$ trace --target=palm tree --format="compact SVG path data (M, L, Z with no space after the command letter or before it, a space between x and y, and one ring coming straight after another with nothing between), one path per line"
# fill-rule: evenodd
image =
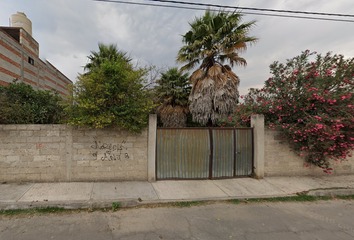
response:
M217 13L207 10L204 15L190 23L191 29L183 37L184 46L179 51L177 58L177 63L187 63L180 70L190 70L200 64L199 68L191 75L190 79L193 85L189 98L190 106L189 108L194 120L204 125L215 126L220 118L231 113L236 105L239 97L238 88L240 80L236 74L231 71L231 67L237 65L246 66L247 61L238 55L247 50L247 44L255 43L258 39L252 36L248 36L249 32L256 22L252 21L245 23L241 23L242 15L238 12L229 13L221 11ZM222 64L226 61L232 66Z
M122 51L117 48L116 44L112 44L106 45L102 43L98 43L99 50L98 52L92 51L91 50L91 55L88 56L88 58L89 62L84 66L84 70L88 70L89 71L93 69L95 67L100 67L101 64L107 59L111 61L117 59L122 58L129 62L132 60L128 57L126 52Z
M161 78L155 82L157 83L156 90L158 101L162 104L157 108L157 112L159 115L164 127L185 127L186 125L187 118L186 114L189 113L188 104L188 97L190 93L191 86L188 82L188 74L183 74L177 70L179 68L169 68L166 73L161 73Z

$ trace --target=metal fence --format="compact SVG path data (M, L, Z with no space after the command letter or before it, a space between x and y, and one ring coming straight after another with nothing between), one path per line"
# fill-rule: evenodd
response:
M238 177L251 175L253 168L253 128L157 128L156 170L157 179L203 179L226 178Z

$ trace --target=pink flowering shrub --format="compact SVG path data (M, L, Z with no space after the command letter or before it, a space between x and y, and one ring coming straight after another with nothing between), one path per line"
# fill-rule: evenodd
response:
M297 154L306 158L307 164L313 164L324 169L324 172L330 173L332 169L329 166L329 159L342 161L349 157L354 148L354 58L346 59L341 55L332 55L328 53L324 56L306 51L299 56L290 59L284 64L275 62L269 67L273 76L266 81L263 89L251 89L246 96L241 96L244 101L237 106L233 115L226 119L227 125L238 126L249 126L250 116L254 114L264 114L266 123L270 129L281 129L284 137ZM313 63L308 59L314 58Z

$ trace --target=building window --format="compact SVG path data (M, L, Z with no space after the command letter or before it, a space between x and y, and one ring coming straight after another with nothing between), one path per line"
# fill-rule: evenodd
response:
M28 63L32 65L34 65L34 59L33 59L30 57L28 57Z

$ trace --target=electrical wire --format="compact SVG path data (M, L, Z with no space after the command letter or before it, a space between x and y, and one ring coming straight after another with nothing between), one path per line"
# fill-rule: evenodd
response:
M226 6L228 5L211 4L199 3L187 2L168 0L144 0L147 1L156 2L169 3L187 5L205 6L209 7L226 8L239 9L244 10L263 11L279 12L286 13L304 14L319 15L331 16L344 17L354 17L354 15L348 14L327 13L319 12L296 11L290 10L267 9L259 8L242 7Z
M192 10L202 10L204 11L208 9L208 8L185 7L181 6L166 5L146 3L131 2L116 0L91 0L93 1L102 2L117 3L133 5L150 6L160 7L171 8L183 9ZM309 17L305 16L286 15L276 14L258 13L248 12L242 11L242 14L258 15L265 16L281 17L292 18L304 19L317 20L335 21L342 22L350 22L354 23L354 20L330 18ZM213 11L218 11L220 10L210 9L208 10ZM227 12L232 12L234 11L230 11L224 10ZM228 7L231 8L239 8L237 7ZM309 11L308 14L310 14ZM165 1L160 1L163 2Z

